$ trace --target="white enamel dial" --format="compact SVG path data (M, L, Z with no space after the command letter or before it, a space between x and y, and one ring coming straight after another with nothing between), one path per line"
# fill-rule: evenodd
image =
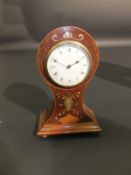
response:
M88 74L90 70L91 64L91 59L88 53L85 48L80 45L76 43L72 43L68 42L70 43L65 43L61 44L54 49L52 51L47 59L47 70L50 77L53 81L59 85L68 87L73 86L78 84L84 80Z

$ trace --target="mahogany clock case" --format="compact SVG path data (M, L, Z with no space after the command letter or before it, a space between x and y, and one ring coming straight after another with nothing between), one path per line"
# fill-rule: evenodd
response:
M101 129L92 110L87 107L84 104L83 100L84 90L89 81L91 80L95 73L99 62L99 53L95 43L92 37L84 30L77 27L71 26L66 26L55 29L48 34L46 36L42 41L38 50L37 61L38 68L43 78L50 88L52 92L54 100L49 108L41 113L37 132L38 136L46 137L48 135L65 134L69 133L92 132L100 132ZM58 45L62 43L66 42L66 43L70 42L82 45L85 49L90 55L91 63L91 67L89 73L83 81L77 85L69 87L62 87L58 85L52 81L47 73L47 68L46 68L48 56L51 50L55 48Z

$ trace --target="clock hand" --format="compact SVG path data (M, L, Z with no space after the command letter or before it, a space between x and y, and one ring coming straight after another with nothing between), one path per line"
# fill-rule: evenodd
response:
M72 66L76 64L77 64L82 61L84 57L83 57L79 60L78 60L73 64L72 65Z
M66 69L70 69L73 65L77 64L82 60L77 60L76 62L70 65L68 65L67 64Z
M54 62L59 64L65 67L67 66L63 64L64 63L58 62L55 58Z

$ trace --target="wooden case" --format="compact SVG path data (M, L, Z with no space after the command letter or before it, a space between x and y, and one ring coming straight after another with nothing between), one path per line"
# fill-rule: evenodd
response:
M53 98L52 104L50 105L48 109L44 110L40 115L37 133L38 136L45 137L49 135L65 134L69 133L96 132L100 132L101 130L100 126L92 110L87 107L83 102L84 90L87 85L94 75L98 66L99 60L99 53L95 43L92 37L84 30L77 27L71 26L65 26L56 29L52 31L48 34L46 36L42 41L38 49L37 60L37 65L41 75L48 85L52 92ZM53 82L49 77L47 73L46 60L47 62L49 52L52 48L57 46L60 42L74 42L82 44L87 50L91 56L92 66L90 71L87 77L82 82L75 86L69 87L62 87Z

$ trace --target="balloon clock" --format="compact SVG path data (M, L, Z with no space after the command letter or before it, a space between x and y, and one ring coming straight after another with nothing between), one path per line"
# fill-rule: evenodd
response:
M84 90L87 85L94 75L96 71L99 61L99 53L95 43L93 39L87 32L80 28L72 26L65 26L63 27L57 28L52 31L45 36L40 45L38 49L37 59L37 63L40 73L45 81L52 92L53 98L51 105L45 110L41 113L38 126L37 135L42 137L46 137L49 135L68 134L72 133L95 132L100 132L101 129L97 120L92 110L84 104L83 99L84 94Z

